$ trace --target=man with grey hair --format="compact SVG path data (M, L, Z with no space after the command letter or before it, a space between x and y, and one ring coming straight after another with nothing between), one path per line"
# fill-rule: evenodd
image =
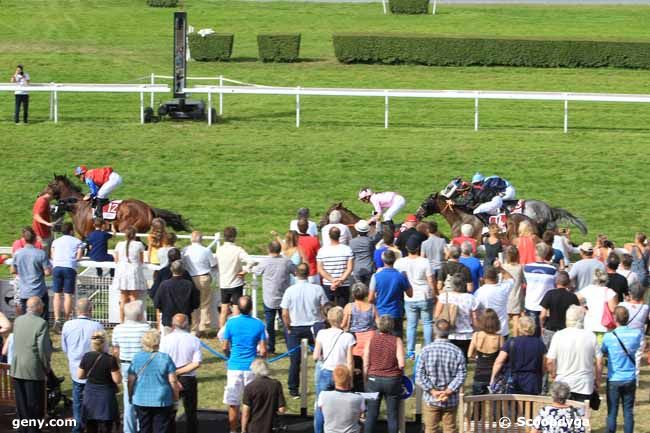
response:
M310 236L318 236L318 229L316 223L313 221L309 220L310 214L310 208L300 208L297 212L297 218L291 221L289 225L289 230L294 231L300 233L298 226L299 220L304 218L308 222L308 226L306 234Z
M159 350L160 352L168 354L176 366L176 375L182 387L180 395L183 401L183 405L186 416L186 433L196 433L198 429L197 411L198 395L196 372L202 362L201 341L195 336L189 333L190 324L188 315L180 313L178 313L173 316L171 323L173 328L172 332L162 337Z
M443 433L457 433L457 427L456 417L459 401L459 392L463 386L467 375L467 368L464 354L460 349L448 340L450 325L448 321L442 319L435 322L434 329L435 341L425 346L421 354L416 373L416 384L420 386L424 392L423 398L425 402L423 420L426 432L432 432L439 431L441 421Z
M125 322L116 326L113 331L112 338L112 353L116 358L120 360L123 383L123 389L127 390L128 372L132 360L135 355L143 350L141 341L144 334L151 329L144 319L144 305L142 301L138 300L126 304L124 308L125 316ZM128 392L123 392L123 429L124 433L137 433L137 429L135 408L130 404Z
M561 429L561 431L577 433L584 433L588 421L581 418L586 414L582 408L577 409L565 404L571 397L570 387L566 383L557 381L550 386L550 395L554 404L541 407L538 414L532 421L532 433L540 433L550 431L560 431L555 429L555 426L572 426L567 429Z
M340 231L339 244L349 245L350 241L352 237L351 233L348 227L340 222L341 220L341 212L337 210L333 210L329 215L329 223L321 229L321 247L329 246L331 243L331 239L329 233L332 228L337 227Z
M541 302L548 291L554 289L557 270L550 262L553 252L551 247L543 242L539 242L536 246L536 261L525 265L524 268L524 274L527 285L524 301L526 314L535 320L535 337L541 336L540 323L540 317L542 309Z
M461 254L460 246L456 245L450 245L447 252L447 261L442 263L440 270L437 274L437 285L438 293L441 293L449 277L459 274L463 280L467 287L467 292L471 293L473 289L473 283L471 273L469 269L459 261Z
M166 280L161 283L156 292L153 301L155 306L161 313L161 322L164 328L165 334L169 333L172 325L172 319L175 314L181 313L185 315L189 318L200 305L200 292L195 286L193 282L184 278L185 269L181 260L171 262L170 269L172 273L172 278ZM188 323L192 323L190 319Z
M472 253L475 254L477 249L477 242L474 236L474 227L470 224L463 224L461 227L461 236L457 236L452 239L451 245L455 245L460 246L465 242L469 242L472 246Z
M583 329L584 311L580 306L572 305L566 310L566 328L557 331L553 337L546 357L549 376L552 380L564 382L570 387L572 400L582 401L589 400L593 391L598 389L600 382L600 377L602 369L602 356L599 351L596 337L593 332Z
M282 384L278 381L269 377L270 373L268 365L263 359L257 358L251 365L251 371L256 378L244 388L242 407L241 428L241 433L271 432L276 424L278 413L283 414L286 409L286 404L283 392Z
M461 256L458 261L469 269L472 281L472 290L468 292L475 292L483 282L483 274L484 270L481 261L477 258L473 256L472 243L466 241L461 244Z
M14 339L13 358L11 362L10 375L13 379L15 394L17 418L23 420L44 419L46 415L45 410L45 404L46 378L49 371L52 348L48 330L48 324L41 316L44 306L40 296L32 296L26 300L26 313L16 318L14 324ZM26 433L36 433L41 431L36 427L27 427L19 431Z
M87 352L91 351L91 338L95 332L104 330L102 324L96 321L92 320L92 302L87 298L79 298L76 303L76 318L68 321L63 325L61 337L61 349L67 355L72 385L73 409L73 416L76 422L72 429L72 433L79 433L83 431L83 424L82 409L83 395L86 379L79 379L77 375L78 369L82 358Z

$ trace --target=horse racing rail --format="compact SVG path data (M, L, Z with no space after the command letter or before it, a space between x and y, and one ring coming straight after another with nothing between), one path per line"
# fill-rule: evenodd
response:
M170 93L170 88L166 85L158 84L154 85L146 84L71 84L51 83L47 84L31 84L24 86L13 84L0 84L0 91L50 92L50 113L49 118L58 124L59 109L58 93L140 93L140 123L144 124L145 120L144 109L144 94L149 92L152 96L155 93Z
M300 127L301 96L380 97L384 98L384 128L388 128L389 122L389 98L396 98L462 99L474 101L474 130L479 131L479 100L517 100L540 101L553 101L564 102L564 132L568 133L568 111L569 101L598 102L650 103L650 94L621 94L587 93L537 92L462 90L403 90L381 89L327 88L277 87L249 85L245 86L224 86L222 81L231 81L217 76L220 85L202 86L193 87L182 89L188 93L203 93L208 95L208 124L212 124L211 110L212 106L212 94L218 94L220 106L219 114L223 114L223 94L287 95L295 96L296 116L296 127Z

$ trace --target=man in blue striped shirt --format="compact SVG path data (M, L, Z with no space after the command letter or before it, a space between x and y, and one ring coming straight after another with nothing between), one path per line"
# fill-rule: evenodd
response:
M536 245L536 261L525 265L524 268L524 275L526 280L525 309L527 315L534 319L535 323L535 337L541 336L540 323L540 317L542 309L541 302L547 292L555 288L555 281L557 274L557 269L550 262L553 252L551 247L542 241Z
M434 326L435 340L424 347L417 365L416 382L424 391L423 397L426 404L424 408L424 422L426 431L438 431L438 426L442 421L443 433L457 433L457 427L456 418L459 401L459 392L465 381L467 374L466 362L463 352L448 340L450 325L448 321L442 319L437 321Z

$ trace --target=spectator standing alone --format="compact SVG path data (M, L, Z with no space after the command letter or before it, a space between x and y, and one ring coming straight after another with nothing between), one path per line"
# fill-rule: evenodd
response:
M28 124L29 100L29 95L27 91L22 89L14 91L15 97L15 102L14 121L17 126L19 123L21 104L23 109L23 120L24 124ZM30 85L30 78L29 74L25 72L22 64L19 64L11 78L11 83L14 83L21 87Z
M210 328L211 319L212 292L211 287L212 279L211 272L217 265L217 261L210 250L202 245L202 233L199 231L193 231L191 235L191 245L183 249L182 255L184 264L193 281L195 286L200 292L200 311L196 309L192 316L192 331L199 337Z
M117 265L115 276L112 285L112 289L120 291L120 323L124 323L124 307L128 302L132 302L143 298L142 293L147 290L147 283L143 271L143 262L144 246L140 241L136 240L136 229L132 226L125 229L126 241L119 241L115 248L115 258Z
M81 259L83 255L82 242L73 235L74 229L72 223L67 222L62 225L62 236L56 239L52 244L51 251L53 268L52 273L52 282L54 317L55 318L54 327L55 332L61 332L61 310L64 310L64 320L69 320L72 315L73 296L75 292L76 285L77 267L77 261Z
M350 296L350 278L353 270L354 262L353 253L349 246L339 242L341 233L337 227L332 227L327 233L330 239L329 245L323 246L319 251L317 255L317 261L319 273L321 276L323 289L328 299L339 306L343 307L349 302ZM325 230L323 234L325 237Z
M19 275L18 284L19 294L18 294L22 314L26 311L26 305L28 299L35 296L40 298L43 305L39 310L41 315L45 320L49 320L49 310L48 312L49 299L47 287L45 281L45 276L51 275L50 263L45 251L34 247L35 240L32 233L26 231L22 233L25 240L25 246L14 255L10 271L13 276Z
M263 359L254 359L251 365L251 371L255 379L244 388L242 407L242 414L241 429L242 433L272 432L277 424L277 414L283 414L286 409L286 404L282 387L280 382L270 377L270 373L268 365Z

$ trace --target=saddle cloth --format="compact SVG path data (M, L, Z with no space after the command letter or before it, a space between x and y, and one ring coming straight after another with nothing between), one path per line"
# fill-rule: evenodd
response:
M117 213L121 204L124 200L111 200L108 204L104 205L102 209L103 219L106 220L115 220L117 216Z

